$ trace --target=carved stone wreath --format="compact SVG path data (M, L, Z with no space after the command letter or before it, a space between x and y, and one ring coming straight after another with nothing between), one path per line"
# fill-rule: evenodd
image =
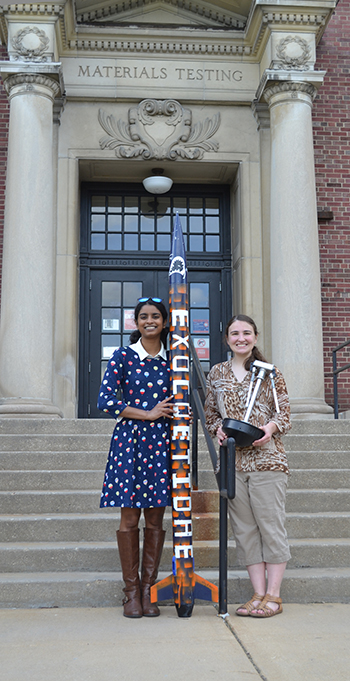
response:
M279 42L276 49L276 54L281 63L275 65L279 68L292 69L296 70L300 69L304 69L311 55L311 50L307 41L301 37L289 36ZM299 54L288 53L288 47L294 44L301 48L298 50Z
M42 56L47 49L49 44L49 39L44 31L36 27L27 27L17 32L13 37L11 42L14 49L17 53L16 58L22 57L25 61L46 61L46 57ZM37 47L26 46L24 42L26 37L31 34L37 37L39 43Z
M153 159L161 160L166 159L175 161L178 157L190 159L201 159L206 151L218 151L219 143L212 138L220 126L220 113L216 114L212 119L206 118L203 122L199 122L192 126L192 113L190 109L183 108L179 102L171 99L165 100L145 99L136 107L130 108L128 112L128 123L100 109L98 115L99 123L106 133L100 140L100 148L114 149L117 157L126 158L141 157L146 160Z

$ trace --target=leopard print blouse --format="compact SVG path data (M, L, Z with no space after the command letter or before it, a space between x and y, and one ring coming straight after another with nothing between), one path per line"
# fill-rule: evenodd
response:
M288 464L281 438L291 427L290 418L290 406L285 381L280 371L276 369L275 385L280 409L280 414L276 413L270 379L267 377L262 383L249 420L252 425L259 427L272 421L276 424L278 429L269 442L259 447L236 447L236 470L246 472L271 470L289 473ZM213 366L207 377L207 392L205 404L206 422L206 427L211 436L215 437L218 428L224 418L231 418L243 420L246 410L245 405L252 372L248 371L242 382L238 381L232 369L232 360Z

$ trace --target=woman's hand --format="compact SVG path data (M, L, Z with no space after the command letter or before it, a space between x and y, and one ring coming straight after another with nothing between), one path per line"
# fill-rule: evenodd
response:
M273 434L278 430L277 426L275 422L272 421L267 424L262 426L260 426L260 429L264 431L265 435L261 438L257 440L252 443L253 446L260 446L270 441L272 437Z
M217 430L216 434L218 441L219 445L221 446L224 440L227 439L227 436L225 432L223 431L221 426L219 426Z
M145 413L145 419L150 421L154 421L162 417L168 418L172 418L173 412L173 408L174 408L173 404L169 404L169 401L174 398L171 396L160 402L151 410Z

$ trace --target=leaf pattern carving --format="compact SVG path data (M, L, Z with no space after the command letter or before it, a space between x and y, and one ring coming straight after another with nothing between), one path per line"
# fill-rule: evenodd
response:
M192 115L190 109L184 109L176 100L153 100L149 99L141 102L136 109L139 115L135 115L135 108L129 109L128 122L121 119L117 120L113 114L109 114L100 108L98 115L98 122L106 133L100 140L100 149L112 149L119 158L134 158L138 157L161 160L165 159L174 160L178 158L201 159L206 151L218 151L219 143L213 138L220 125L220 116L218 112L212 119L207 118L202 122L198 122L192 126ZM168 126L174 128L172 133L163 143L158 143L147 129L154 124L157 120L164 121ZM147 116L143 115L143 111L147 111Z

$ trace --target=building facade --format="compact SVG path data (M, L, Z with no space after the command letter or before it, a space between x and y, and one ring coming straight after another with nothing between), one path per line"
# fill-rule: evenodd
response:
M4 90L1 101L0 136L7 150L0 168L0 198L4 197L4 226L0 342L0 416L98 417L95 402L101 374L112 349L126 341L132 325L131 311L139 295L167 295L167 273L172 217L179 212L187 244L190 290L191 332L205 369L226 356L222 335L232 311L252 315L260 328L259 346L285 374L295 418L331 417L329 376L330 345L342 342L348 301L346 245L340 245L348 227L346 197L336 202L347 183L341 169L344 159L332 154L335 140L341 150L347 124L346 101L337 72L342 68L345 88L348 0L336 4L334 0L273 3L246 0L191 3L187 0L135 0L116 2L58 0L54 3L2 5L0 23L3 57L0 66ZM141 181L154 173L172 177L172 190L159 197L146 192ZM341 275L344 281L341 298L338 294ZM344 264L337 268L341 251Z

